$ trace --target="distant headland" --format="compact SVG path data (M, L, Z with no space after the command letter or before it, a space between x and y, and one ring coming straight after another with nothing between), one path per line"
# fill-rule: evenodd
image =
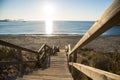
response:
M6 22L17 21L23 21L24 22L26 20L22 19L15 20L7 19L2 19L4 20L0 20L0 22Z
M9 22L11 20L7 19L3 19L5 20L0 20L0 22Z

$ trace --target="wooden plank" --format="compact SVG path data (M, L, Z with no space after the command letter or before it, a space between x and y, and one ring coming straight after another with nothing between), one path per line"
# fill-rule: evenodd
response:
M42 50L46 45L47 44L43 44L39 50L38 51L39 54Z
M96 22L85 34L79 41L72 50L69 54L71 54L76 50L79 48L83 47L84 46L88 43L90 42L97 37L112 27L118 24L119 22L120 24L120 0L115 0L112 5L108 8L100 19L101 20L96 21Z
M6 61L0 61L0 66L7 65L11 65L20 64L16 61L14 62Z
M23 61L23 63L34 63L38 61L33 60L29 60L31 61Z
M22 77L24 73L24 65L23 61L22 52L20 49L17 49L18 57L18 64L19 62L18 66L19 70L18 68L19 72L19 76Z
M80 71L89 77L94 80L120 80L120 76L112 73L108 72L98 69L91 67L81 64L69 62L71 63L68 64L74 67L78 70Z
M3 65L11 65L20 64L16 61L12 62L14 61L10 62L11 61L0 61L0 65L2 66ZM36 62L38 61L34 61L30 60L32 61L23 61L23 63L31 63Z
M51 47L45 44L41 45L43 46L38 50L38 53L40 53L44 47L46 47L52 49Z
M23 78L20 79L22 80L33 80L31 79L36 80L73 80L73 79L70 73L69 72L68 68L67 67L67 63L66 62L67 60L64 50L60 50L60 53L58 55L60 56L51 56L51 61L52 65L51 63L50 67L48 66L50 65L46 65L46 67L48 67L50 68L45 69L43 67L44 70L39 69L35 71L34 71L31 73L27 75L24 75ZM17 79L17 80L21 80L19 79Z
M43 52L40 56L40 61L42 59L45 54L45 52Z
M19 49L33 53L38 53L38 52L25 48L12 44L5 41L0 40L0 45L1 45L13 48L18 49Z

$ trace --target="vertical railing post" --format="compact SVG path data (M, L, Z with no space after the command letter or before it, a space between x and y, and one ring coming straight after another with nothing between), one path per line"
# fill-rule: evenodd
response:
M51 48L49 48L48 57L48 67L50 67L50 58L51 52Z
M40 66L42 69L45 69L43 67L44 66L44 61L43 58L44 57L43 54L44 54L44 49L43 49L40 52L41 55L40 55ZM41 56L42 56L42 57Z
M24 71L23 61L22 56L22 51L19 49L17 49L18 57L18 63L19 73L19 77L23 77Z
M68 62L68 66L69 70L72 75L74 80L76 80L76 76L74 75L76 75L76 71L75 71L74 67L69 65L69 62L77 62L77 50L73 52L74 53L70 55L68 54L67 56ZM68 52L69 54L71 50L71 48L70 43L68 46Z
M38 52L37 55L37 63L36 64L39 69L40 67L40 52Z
M68 52L66 52L67 56L67 58L68 64L71 60L71 55L69 55L70 51L71 51L71 47L69 43L68 48Z
M68 67L70 72L73 73L73 69L72 66L69 66L69 62L73 62L73 57L74 56L70 55L69 54L71 50L71 47L69 43L67 47L68 48L68 52L66 52L67 54L67 59Z
M68 48L68 52L70 52L71 51L71 47L69 43Z
M71 73L73 78L74 78L74 67L71 65L69 65L69 62L74 62L74 53L70 55L69 56L69 60L68 65L70 72Z
M47 66L47 55L46 44L44 48L45 54L44 53L45 57L44 56L45 60L44 68L48 67Z
M49 51L49 47L47 46L45 46L45 68L49 67L50 57Z
M44 70L46 67L47 61L46 56L47 58L46 49L46 44L43 49L44 50L43 53L43 64L42 62L43 66L42 66Z

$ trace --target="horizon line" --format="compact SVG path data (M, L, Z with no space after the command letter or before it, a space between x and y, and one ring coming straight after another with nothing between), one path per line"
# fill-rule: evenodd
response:
M46 21L44 20L40 20L34 19L36 20L31 20L19 19L0 19L0 21L4 20L13 21ZM62 20L52 20L55 21L98 21L96 20L76 20L68 19L64 19Z

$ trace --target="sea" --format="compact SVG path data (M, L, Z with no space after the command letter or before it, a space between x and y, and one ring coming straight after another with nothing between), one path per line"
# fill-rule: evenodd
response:
M0 22L0 35L20 35L22 34L27 35L31 34L29 35L44 35L48 34L47 35L49 34L46 32L46 22L44 21L7 21L5 22ZM84 35L95 22L96 21L53 21L52 24L52 31L49 35ZM117 25L113 27L101 35L115 35L119 36L120 34L120 25Z

